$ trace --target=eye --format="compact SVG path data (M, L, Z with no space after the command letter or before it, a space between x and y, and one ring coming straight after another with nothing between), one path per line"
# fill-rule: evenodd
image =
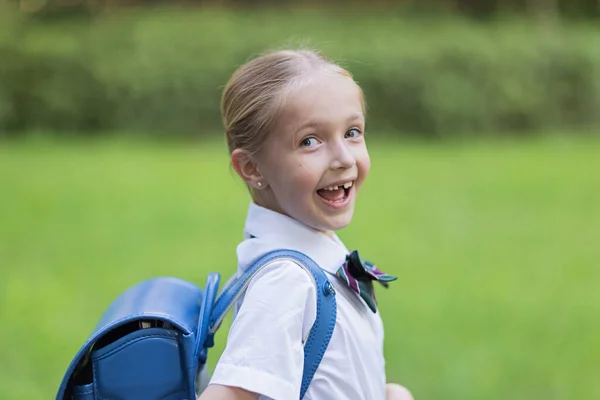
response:
M347 138L355 138L360 136L361 135L361 131L360 130L356 128L352 128L345 133L344 137Z
M311 147L318 144L319 143L317 138L313 137L305 137L300 143L300 147Z

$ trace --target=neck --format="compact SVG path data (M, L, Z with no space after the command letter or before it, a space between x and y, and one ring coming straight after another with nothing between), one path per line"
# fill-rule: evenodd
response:
M334 235L334 232L332 231L318 231L321 233L325 235L331 239L333 239Z

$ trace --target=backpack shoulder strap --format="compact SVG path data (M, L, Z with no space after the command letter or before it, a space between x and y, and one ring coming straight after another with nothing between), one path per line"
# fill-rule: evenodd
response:
M335 327L336 319L336 308L335 291L325 272L311 258L300 252L292 250L275 250L264 255L254 262L244 273L225 288L217 300L212 315L209 334L213 335L219 327L228 311L245 291L253 277L261 270L276 260L287 259L295 263L307 271L316 285L317 301L316 318L304 347L304 367L300 395L300 399L303 398L327 348Z

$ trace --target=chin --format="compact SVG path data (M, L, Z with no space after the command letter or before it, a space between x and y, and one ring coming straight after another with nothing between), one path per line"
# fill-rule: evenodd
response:
M342 215L334 217L325 218L320 220L320 226L319 230L330 231L337 231L345 228L349 225L351 221L353 216L353 212L347 212Z
M298 221L316 230L323 231L337 231L346 228L352 220L354 212L353 203L352 205L343 210L336 210L339 212L325 212L321 209L306 209L303 213L287 214Z

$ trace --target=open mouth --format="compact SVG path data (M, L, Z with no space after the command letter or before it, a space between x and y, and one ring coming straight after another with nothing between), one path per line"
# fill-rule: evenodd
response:
M341 184L331 186L317 190L317 194L327 203L333 205L342 205L346 203L349 198L354 182L355 181L348 181Z

